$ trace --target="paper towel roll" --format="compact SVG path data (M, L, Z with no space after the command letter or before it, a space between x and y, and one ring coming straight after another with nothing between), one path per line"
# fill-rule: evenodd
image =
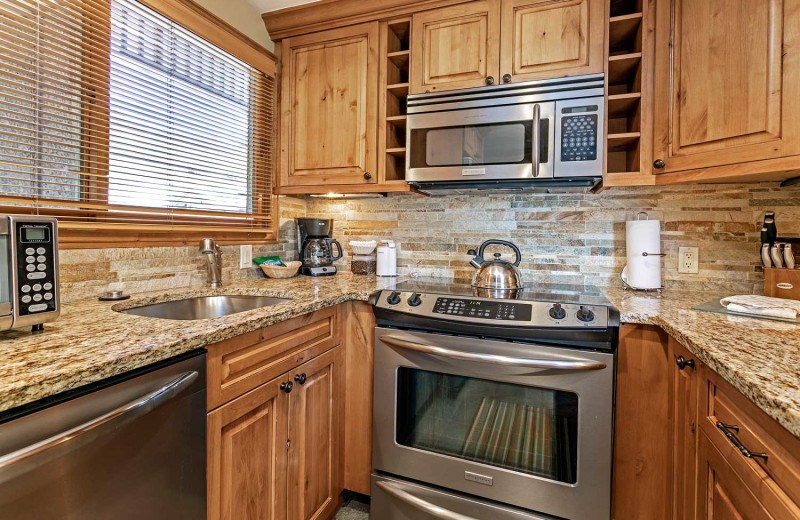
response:
M660 221L654 220L636 220L626 222L626 240L627 256L626 283L630 286L637 289L656 289L662 287L661 268L661 256L654 256L661 253L660 234ZM642 254L648 252L648 257Z

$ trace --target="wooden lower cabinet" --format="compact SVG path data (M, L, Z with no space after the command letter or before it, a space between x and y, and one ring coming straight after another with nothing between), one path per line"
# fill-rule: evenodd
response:
M334 346L298 366L210 411L207 416L208 502L208 520L327 520L334 515L340 504L340 496L343 489L344 426L344 347ZM304 330L312 323L322 330L329 325L333 309L311 314L294 323ZM241 345L243 353L263 349L263 336L272 336L270 329L293 338L283 322L253 336L249 349ZM307 343L305 352L312 352L330 336L326 333L321 335L315 330L305 332ZM209 347L210 358L215 349L231 350L231 340ZM262 363L271 362L270 356L262 356ZM209 371L218 370L210 363ZM295 359L308 359L298 354Z
M696 490L697 421L699 381L699 363L691 353L671 336L668 344L671 372L670 391L668 395L671 399L670 418L672 425L672 471L671 488L673 520L689 520L694 518Z
M342 443L343 379L344 375L342 349L338 347L302 365L289 374L289 379L294 383L289 399L288 493L288 520L314 520L331 518L339 506L342 487L342 464L343 454Z
M285 375L257 388L209 413L207 418L208 472L208 519L213 520L281 520L286 518L286 489L288 396L279 387L289 379Z

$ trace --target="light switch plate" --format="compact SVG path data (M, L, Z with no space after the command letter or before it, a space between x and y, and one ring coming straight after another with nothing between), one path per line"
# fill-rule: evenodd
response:
M252 267L252 258L253 260L252 251L252 245L240 245L240 269L246 269Z
M699 271L699 249L695 247L679 247L679 262L678 269L679 273L690 274L697 274Z

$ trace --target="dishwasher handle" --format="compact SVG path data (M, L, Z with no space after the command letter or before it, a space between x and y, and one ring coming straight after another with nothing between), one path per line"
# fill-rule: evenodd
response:
M105 425L122 421L129 422L145 415L161 406L179 394L196 380L199 374L196 370L182 374L161 387L127 403L109 412L88 421L80 425L28 446L7 454L0 456L0 485L5 482L41 465L54 457L38 457L58 448L69 446L75 448L85 445L97 436L92 433L97 433L100 428Z
M478 520L478 519L443 508L428 501L418 497L404 490L398 485L392 482L380 481L374 484L383 491L397 499L440 520Z
M607 365L602 362L578 358L574 359L567 358L563 359L543 359L512 357L493 354L465 352L434 345L420 343L388 335L379 339L385 343L392 346L422 353L430 354L462 361L469 361L521 368L588 371L605 369Z

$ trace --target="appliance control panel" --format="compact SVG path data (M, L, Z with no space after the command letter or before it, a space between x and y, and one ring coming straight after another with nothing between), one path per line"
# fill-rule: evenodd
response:
M597 144L598 114L575 114L561 117L561 162L592 161L597 160Z
M496 320L515 321L530 321L532 314L532 308L530 304L499 301L490 301L477 299L445 298L440 297L434 303L433 312L437 314Z
M53 223L16 221L16 257L18 290L17 297L18 315L23 316L56 311L58 304L56 269L55 231Z
M601 305L562 304L553 302L454 296L428 293L419 293L385 290L381 294L376 305L381 308L423 317L482 324L491 324L496 325L501 322L506 326L516 327L589 328L604 328L608 326L608 308Z

